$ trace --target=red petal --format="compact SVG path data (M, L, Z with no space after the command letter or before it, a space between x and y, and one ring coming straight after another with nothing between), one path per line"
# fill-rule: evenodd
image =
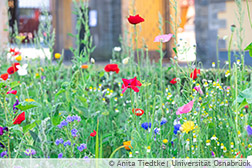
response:
M7 70L7 73L10 74L10 75L15 73L15 71L13 67L9 67Z
M8 78L8 73L4 73L6 74L3 74L0 76L5 82Z
M13 123L14 125L19 124L21 124L25 119L25 112L23 112L17 116L13 119Z

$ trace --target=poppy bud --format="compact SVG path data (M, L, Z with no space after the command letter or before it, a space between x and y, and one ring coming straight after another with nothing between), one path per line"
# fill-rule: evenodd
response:
M236 28L236 25L232 24L234 25L231 25L231 32L234 32Z

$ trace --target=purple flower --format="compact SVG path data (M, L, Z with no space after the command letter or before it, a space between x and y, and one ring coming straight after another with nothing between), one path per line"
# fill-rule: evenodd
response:
M36 151L32 149L26 149L26 151L24 152L26 156L32 156L36 154Z
M33 149L31 149L31 155L35 155L36 153L37 152Z
M1 148L5 148L5 145L4 144L0 142L0 146Z
M249 136L251 136L252 134L252 130L251 126L248 125L246 129Z
M212 150L211 153L212 157L215 157L215 154Z
M59 144L63 144L64 142L62 138L58 139L56 139L55 143L58 147Z
M3 135L4 132L2 131L4 130L3 127L0 127L0 136Z
M78 116L78 115L74 115L76 116L73 116L73 119L79 122L81 121L81 117Z
M65 142L64 143L64 147L68 145L71 146L71 141L69 140Z
M16 101L13 105L13 110L15 114L18 109L16 106L19 105L19 100L17 98Z
M60 128L61 130L62 126L61 123L60 125L59 123L58 128Z
M145 122L146 123L142 123L141 127L145 129L146 130L148 130L148 128L151 128L151 123Z
M4 156L8 156L7 151L3 151L0 156L3 158Z
M58 156L58 158L62 158L63 157L63 153L59 153Z
M8 127L4 127L3 130L7 132L8 132L9 128L8 130Z
M67 124L67 121L63 120L61 123L62 126L67 126L68 122Z
M68 122L65 120L64 120L58 125L58 129L59 127L60 129L65 126L67 126Z
M74 117L72 116L68 116L66 119L67 122L70 123L74 121Z
M41 76L41 78L43 81L46 77L47 76Z
M76 129L72 129L71 132L72 136L74 137L78 136L77 135L78 130Z
M86 144L82 144L76 148L81 152L88 147L87 146Z
M160 125L162 126L163 125L167 123L167 119L165 118L164 117L161 121Z

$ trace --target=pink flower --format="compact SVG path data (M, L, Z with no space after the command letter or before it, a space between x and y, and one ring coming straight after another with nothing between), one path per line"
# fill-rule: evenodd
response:
M17 90L14 90L10 89L7 93L7 94L11 94L16 95L17 94Z
M204 94L200 86L195 86L194 89L201 95L203 95Z
M142 85L140 81L139 82L135 76L133 79L122 79L123 83L122 88L123 89L122 93L123 95L125 91L129 88L130 88L136 92L139 92L139 88L137 87L140 87Z
M194 104L194 100L191 101L187 104L186 104L181 107L179 107L176 113L176 115L178 115L190 112L192 109Z
M156 36L154 42L163 42L164 43L170 41L171 37L172 39L173 34L166 34L162 35Z

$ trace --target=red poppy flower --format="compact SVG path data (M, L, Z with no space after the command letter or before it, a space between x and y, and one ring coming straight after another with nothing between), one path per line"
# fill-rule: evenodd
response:
M174 78L169 82L172 84L176 84L177 83L176 78Z
M17 65L20 65L20 63L15 63L11 65L13 66L11 67L14 67L14 70L16 71L20 70L17 68Z
M15 73L15 71L13 67L9 67L7 70L7 73L10 74L10 75Z
M191 74L190 76L194 81L200 73L200 69L196 69L196 67L192 73Z
M16 51L15 50L14 48L10 48L9 52L11 53Z
M248 109L250 107L247 105L243 107L246 109Z
M119 69L117 64L109 64L105 66L104 70L107 72L114 72L119 73L120 69Z
M5 82L8 78L8 73L4 73L6 74L1 74L0 78L1 77Z
M96 136L96 131L94 129L93 132L89 135L92 137Z
M129 88L133 89L135 92L139 92L139 88L137 86L141 87L140 86L142 85L140 81L139 82L135 76L133 79L122 79L123 83L122 88L123 89L122 93L123 95L125 91Z
M133 107L132 112L137 116L142 116L144 114L144 110L138 108L134 109Z
M13 56L16 56L21 54L21 52L17 51L15 51Z
M10 89L7 93L7 94L11 94L16 95L17 94L17 90L14 90Z
M11 64L13 65L7 69L7 73L11 75L12 74L14 74L17 70L18 72L18 68L16 66L21 64L17 63L13 63L15 64Z
M17 116L13 119L13 123L14 125L19 124L21 124L25 119L25 112L23 112Z
M134 15L136 16L129 16L128 21L130 22L128 23L134 24L138 24L145 21L144 20L144 19L138 15Z

